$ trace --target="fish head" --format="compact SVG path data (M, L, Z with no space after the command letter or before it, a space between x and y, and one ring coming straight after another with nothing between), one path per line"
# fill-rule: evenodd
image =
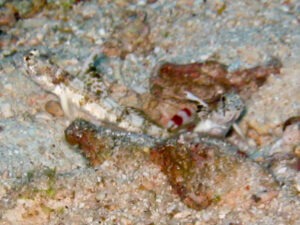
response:
M218 103L217 108L215 112L216 117L218 117L218 120L222 121L223 124L232 123L233 123L240 118L245 109L245 104L244 102L238 94L233 92L231 92L223 95Z
M23 57L25 65L25 71L26 71L25 75L30 79L37 84L42 88L46 90L51 91L59 84L63 83L66 84L69 80L70 75L65 71L61 69L56 65L52 63L48 56L42 55L38 49L32 49Z

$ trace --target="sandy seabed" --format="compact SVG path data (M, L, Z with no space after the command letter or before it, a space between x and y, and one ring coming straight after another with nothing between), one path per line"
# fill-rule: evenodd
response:
M239 199L239 192L227 196L227 204L216 204L198 212L185 206L173 192L164 174L142 154L128 155L124 158L114 157L95 168L91 168L86 160L77 149L70 147L64 140L64 130L70 122L66 117L54 117L46 113L43 105L54 97L35 84L24 75L23 57L29 49L36 48L45 53L52 53L55 63L74 74L79 72L87 58L97 49L105 51L111 58L107 67L101 68L109 79L116 80L141 93L148 91L148 78L159 61L186 63L215 59L229 66L229 69L249 68L267 63L274 56L282 62L281 76L270 76L266 83L246 102L247 112L240 122L241 129L246 131L250 124L255 133L252 142L259 142L261 148L266 148L282 136L281 126L288 118L300 115L300 5L298 1L265 0L226 1L217 0L207 1L187 0L129 1L80 1L72 6L66 5L63 0L53 2L56 7L22 5L16 1L11 2L19 11L18 21L8 7L1 8L0 61L0 225L55 224L197 224L278 224L300 224L300 172L291 167L289 159L278 160L271 167L271 171L280 183L278 192L261 202L248 201L230 205L230 198ZM254 183L257 175L255 169L242 171L246 180ZM291 149L285 145L280 152L293 151L300 146ZM130 24L133 31L124 29L130 20L136 20ZM133 15L124 11L137 11ZM139 37L143 39L143 45L139 41Z

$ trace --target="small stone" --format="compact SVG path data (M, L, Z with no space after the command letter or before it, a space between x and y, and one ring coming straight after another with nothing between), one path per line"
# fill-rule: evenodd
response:
M57 101L52 100L48 101L45 105L45 110L50 114L55 117L60 117L64 116L64 113L59 102Z
M2 103L2 104L0 108L0 115L4 118L9 118L14 116L14 112L13 111L10 103L9 102L6 102Z
M178 219L182 219L187 217L191 215L191 212L186 210L187 211L183 211L175 214L174 217L174 218Z
M299 145L295 147L294 152L297 157L300 158L300 145Z

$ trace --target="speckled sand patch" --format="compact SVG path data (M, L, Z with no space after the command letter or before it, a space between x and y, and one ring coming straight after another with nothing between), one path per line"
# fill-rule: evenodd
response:
M300 78L299 80L300 68L298 64L294 63L286 67L281 69L282 76L271 77L265 85L256 93L252 97L248 104L247 113L241 124L245 131L247 126L253 129L256 133L254 137L259 144L263 146L269 144L282 134L282 127L285 121L291 117L296 116L300 114Z

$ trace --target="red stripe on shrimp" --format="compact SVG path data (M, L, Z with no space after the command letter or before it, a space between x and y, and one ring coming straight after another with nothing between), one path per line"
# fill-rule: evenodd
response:
M168 129L175 129L185 124L191 120L192 114L191 110L187 108L185 108L181 110L176 114L174 115L168 123L167 126Z

